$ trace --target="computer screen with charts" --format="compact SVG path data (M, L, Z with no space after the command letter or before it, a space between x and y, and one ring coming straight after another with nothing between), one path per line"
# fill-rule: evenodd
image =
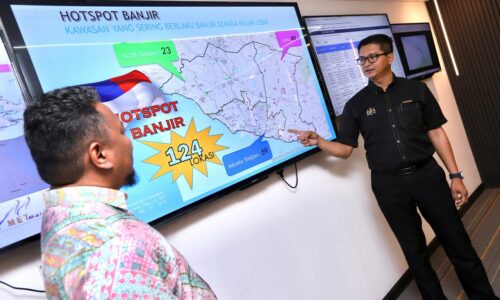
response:
M387 15L383 14L377 14L373 15L350 15L328 16L308 16L304 17L305 22L321 71L323 77L336 115L341 115L345 104L348 100L368 83L368 78L364 76L361 67L355 62L358 55L357 46L362 39L370 35L382 33L392 37L392 33ZM398 53L395 48L394 55L394 61L392 67L393 72L398 76L403 77L405 76Z

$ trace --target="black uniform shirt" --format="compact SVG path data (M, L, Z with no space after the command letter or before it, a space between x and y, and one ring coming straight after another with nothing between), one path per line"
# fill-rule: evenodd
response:
M437 128L447 122L436 100L426 85L418 81L395 77L393 81L387 88L386 92L371 82L348 101L345 106L340 123L337 141L357 148L359 132L363 135L368 164L371 170L378 171L391 171L401 169L430 158L435 150L427 134L429 130Z

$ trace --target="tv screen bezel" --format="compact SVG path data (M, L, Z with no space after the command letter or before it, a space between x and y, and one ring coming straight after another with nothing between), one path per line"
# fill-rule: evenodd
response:
M436 73L442 71L437 52L438 50L435 44L432 33L432 28L429 22L419 22L417 23L397 23L391 24L391 31L393 32L394 40L397 50L399 53L405 74L408 79L422 80L431 77ZM407 57L402 40L403 37L414 36L421 36L425 36L432 62L430 66L414 69L410 69L409 66ZM424 25L428 26L428 30L394 32L393 26L420 26Z
M143 7L167 7L171 6L190 7L212 7L216 6L233 7L289 7L294 9L299 24L314 68L311 72L316 74L319 86L328 111L325 117L330 118L335 135L338 131L335 122L335 115L321 74L314 58L314 50L310 47L311 43L306 31L303 18L296 2L235 2L163 1L101 1L97 2L73 1L63 1L7 0L0 3L0 15L5 31L8 40L13 49L15 62L20 68L20 75L23 79L27 88L29 97L25 101L31 101L42 93L42 88L24 41L23 37L15 19L14 14L10 6L15 5L54 6L80 6ZM206 206L218 199L235 191L244 189L267 178L274 173L320 151L319 147L312 147L304 152L276 165L263 170L249 177L222 189L196 201L150 222L151 226L170 222L201 207ZM36 240L41 234L37 234L0 248L0 253L19 246L29 241Z

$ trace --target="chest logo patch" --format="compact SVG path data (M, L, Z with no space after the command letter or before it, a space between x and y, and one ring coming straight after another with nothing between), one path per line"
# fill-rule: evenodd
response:
M376 114L376 112L375 108L370 107L370 109L369 107L366 111L366 116L371 116Z

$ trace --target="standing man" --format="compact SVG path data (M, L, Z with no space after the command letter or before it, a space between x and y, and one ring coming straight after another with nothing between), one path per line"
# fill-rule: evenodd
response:
M125 193L118 190L121 186L134 184L134 176L131 141L125 134L121 123L108 107L101 103L95 89L88 87L73 87L61 89L45 94L38 100L29 104L24 114L25 137L41 178L52 187L44 195L46 206L42 220L41 243L44 282L48 299L202 299L217 299L204 280L195 273L181 254L165 240L163 236L147 224L135 218L127 209Z
M360 91L346 103L342 116L337 141L330 142L310 131L288 130L297 135L300 142L306 146L315 145L334 156L347 159L357 145L359 133L363 136L368 164L371 170L372 188L380 208L403 250L411 272L424 299L446 299L435 271L431 267L427 253L427 247L417 207L431 226L455 268L461 283L469 299L496 299L481 262L472 246L456 208L467 203L468 193L462 181L462 175L457 166L447 135L441 126L446 122L437 102L425 84L415 81L395 77L391 70L394 57L391 37L381 34L368 36L360 42L358 48L359 57L357 61L364 73L370 80L367 86ZM444 172L433 158L435 150L447 169L451 182L451 191L447 183Z

